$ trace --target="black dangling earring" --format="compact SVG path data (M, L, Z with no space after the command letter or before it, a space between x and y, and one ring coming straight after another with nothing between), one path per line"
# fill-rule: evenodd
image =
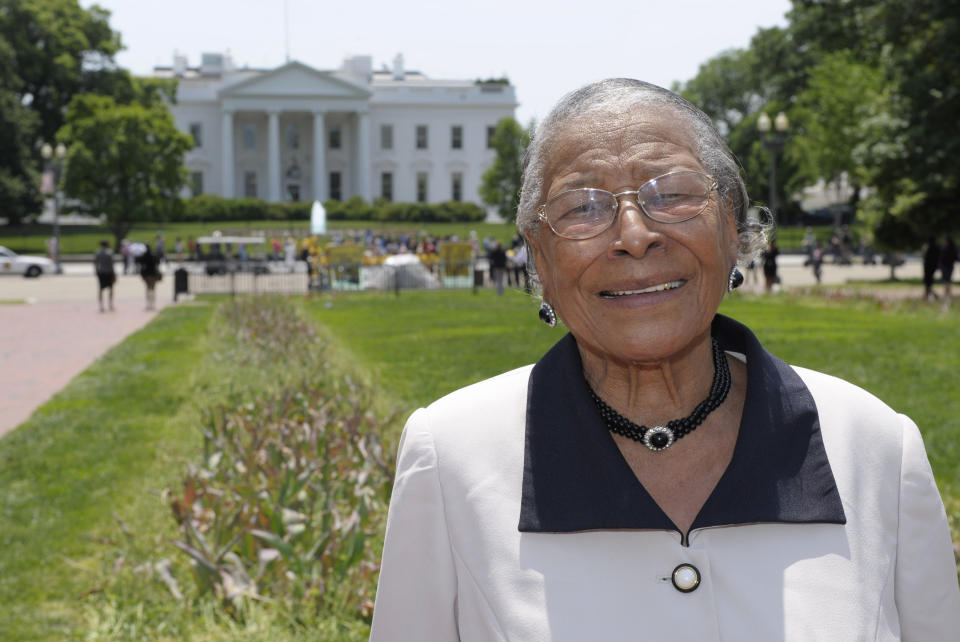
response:
M556 326L556 315L551 305L544 300L541 304L539 311L539 316L540 320L551 328Z
M732 292L743 284L744 280L744 275L735 265L730 272L728 280L728 292Z

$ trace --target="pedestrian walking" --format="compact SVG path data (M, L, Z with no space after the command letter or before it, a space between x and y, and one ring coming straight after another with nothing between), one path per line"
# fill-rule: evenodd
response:
M104 240L100 242L100 248L96 253L94 257L94 265L96 274L98 281L98 302L100 313L105 311L103 296L104 290L108 290L108 303L110 312L114 310L114 287L116 280L113 255L108 241Z
M938 298L932 287L935 279L935 275L940 265L940 248L934 236L930 236L924 245L922 253L923 259L923 272L924 296L925 300L935 299Z
M777 257L779 254L779 250L776 244L775 240L771 239L768 246L763 252L762 256L763 264L763 270L765 278L765 289L768 293L772 292L774 285L779 282L777 263Z
M502 245L499 241L495 241L488 253L488 258L490 265L491 277L495 285L498 296L503 294L504 288L504 278L506 274L507 266L507 255Z
M810 260L815 278L818 285L822 282L822 274L823 252L822 244L820 241L816 241L813 248L810 256Z
M157 282L161 280L162 276L159 267L159 262L157 256L152 252L149 244L146 244L144 252L137 258L140 268L140 273L146 288L146 309L151 310L155 309L155 287Z
M948 302L951 294L952 277L954 266L958 259L958 249L954 240L951 236L945 236L943 245L940 251L939 266L941 277L945 287L945 297Z
M125 238L121 240L121 252L123 264L123 275L130 273L133 263L134 258L130 250L130 242Z

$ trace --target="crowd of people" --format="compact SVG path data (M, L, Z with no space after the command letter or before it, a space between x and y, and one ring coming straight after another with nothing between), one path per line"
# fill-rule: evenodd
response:
M291 237L272 236L267 239L263 260L281 263L292 273L298 261L304 261L309 271L320 262L326 247L352 246L362 248L363 263L377 263L391 255L414 254L427 260L439 261L439 249L444 242L469 244L471 263L485 258L487 266L486 281L501 295L508 286L531 291L527 249L519 234L515 234L508 245L491 236L481 237L472 230L464 240L455 234L444 236L405 233L381 234L366 230L332 231L328 244L322 245L318 236ZM123 274L140 274L145 281L148 310L155 306L155 285L162 277L161 265L170 261L201 261L213 258L247 261L253 258L245 244L215 243L204 246L194 238L176 238L170 255L163 234L158 234L153 245L122 239L120 249ZM861 255L864 265L876 264L873 248L862 239L855 243L847 226L836 226L827 244L817 238L812 228L807 226L802 245L806 266L811 267L817 283L821 283L823 265L829 252L835 265L851 265L853 255ZM939 274L944 287L944 297L950 299L952 274L958 258L957 246L951 236L929 238L922 249L924 294L927 300L940 298L933 288ZM98 300L101 311L113 308L113 285L116 279L109 245L105 240L93 260L100 285ZM781 251L772 239L758 258L747 266L746 282L756 281L756 267L763 269L764 290L771 293L780 281L776 260ZM103 291L109 293L106 305L103 300Z

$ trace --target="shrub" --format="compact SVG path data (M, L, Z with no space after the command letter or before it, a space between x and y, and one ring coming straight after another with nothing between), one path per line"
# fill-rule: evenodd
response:
M270 203L254 198L239 198L233 199L207 194L184 199L181 211L171 216L172 220L179 222L197 221L208 222L263 220L287 221L294 220L308 220L312 203L305 202L285 203Z
M173 542L190 560L199 594L214 593L228 614L241 618L250 599L279 605L297 618L333 613L370 618L379 557L378 542L383 530L394 467L392 452L382 442L383 429L374 412L371 389L329 368L315 331L296 306L286 300L257 298L224 305L217 317L225 347L222 358L229 360L241 380L245 371L271 371L271 378L279 383L275 390L251 389L205 412L203 460L189 467L171 504L182 538Z

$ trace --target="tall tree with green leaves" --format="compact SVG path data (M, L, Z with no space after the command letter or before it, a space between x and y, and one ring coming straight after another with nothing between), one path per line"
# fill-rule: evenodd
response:
M871 145L877 132L869 126L872 120L883 108L883 97L887 82L881 68L857 61L852 52L842 50L827 54L809 72L807 86L798 96L792 113L798 128L788 152L796 162L807 182L813 183L820 179L828 183L835 182L846 176L854 186L861 185L868 178L864 171L863 158L858 152L866 145Z
M86 10L75 0L0 0L0 204L0 214L14 224L27 220L40 211L39 176L42 163L39 151L41 141L51 142L62 124L67 105L75 94L85 92L111 92L130 85L129 74L115 66L113 57L121 48L120 36L109 27L109 12L95 5Z
M29 213L38 212L42 204L39 192L39 172L31 147L38 122L37 116L23 105L16 91L10 88L15 84L13 69L14 52L8 43L0 38L0 217L6 218L10 223L17 224Z
M183 164L184 154L194 145L191 137L178 131L164 102L148 98L146 103L135 101L128 104L119 104L111 97L88 94L74 96L67 114L65 123L56 137L69 146L63 187L68 195L82 202L86 210L95 215L104 214L117 243L125 237L135 222L163 220L182 205L179 194L186 181L186 170Z
M864 100L865 116L861 125L870 136L855 152L872 193L857 208L874 225L878 241L892 247L917 247L928 235L960 231L960 133L955 126L960 107L960 6L957 0L857 0L852 2L795 0L788 16L792 29L808 49L823 52L847 50L855 61L881 70L886 86L876 101Z
M523 128L515 119L508 117L500 120L496 126L491 143L496 155L494 163L483 175L479 193L483 201L489 205L496 207L498 213L507 221L515 221L522 178L522 168L523 158L530 141L530 131Z

